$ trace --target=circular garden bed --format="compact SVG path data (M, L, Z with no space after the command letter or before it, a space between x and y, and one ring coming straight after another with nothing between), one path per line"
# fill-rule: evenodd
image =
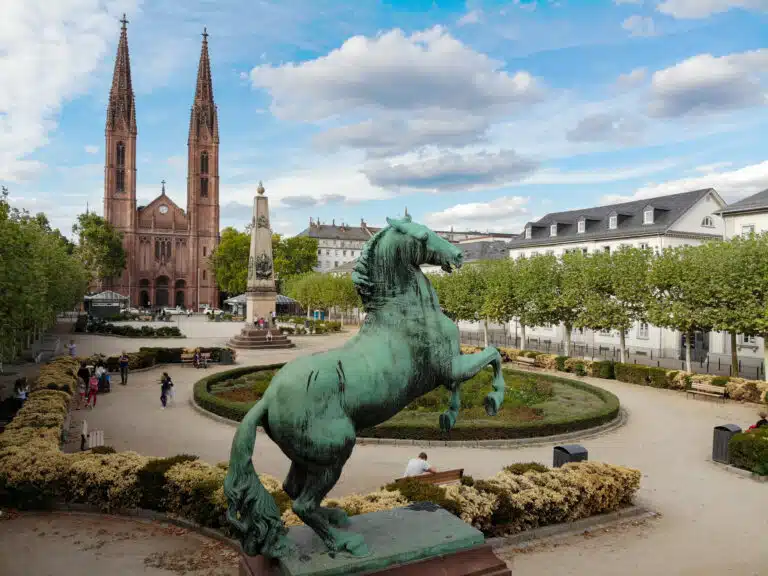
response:
M373 428L358 431L358 437L429 440L483 440L525 438L554 435L587 429L605 424L618 416L620 407L618 398L610 392L588 384L547 374L525 372L508 369L503 370L507 389L504 404L496 417L486 415L483 402L486 394L491 390L492 372L488 368L461 385L462 406L456 426L449 434L439 429L439 415L448 408L450 394L444 388L440 388L418 399L391 419ZM244 367L211 375L197 382L194 389L195 402L204 409L235 421L240 421L255 402L263 395L275 373L283 364Z

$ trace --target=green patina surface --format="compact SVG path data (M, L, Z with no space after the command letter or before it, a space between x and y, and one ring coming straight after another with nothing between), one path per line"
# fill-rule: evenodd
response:
M443 509L430 504L425 504L351 517L350 529L364 537L370 552L367 557L358 557L342 554L331 556L323 543L312 530L305 526L294 527L289 530L289 537L297 544L297 553L280 561L280 571L286 576L333 576L371 571L393 565L408 563L435 556L452 553L485 543L483 534Z
M259 424L293 463L283 486L293 502L293 510L317 535L328 550L363 557L370 553L364 536L344 528L350 523L343 510L321 508L320 503L336 483L355 445L357 431L385 422L418 398L441 386L450 391L447 410L438 416L441 429L450 430L456 423L461 405L461 384L492 365L491 391L484 396L485 412L495 416L504 401L505 385L499 352L491 347L475 354L461 355L458 327L441 312L437 295L419 266L423 264L437 265L448 271L462 264L462 250L408 217L402 220L387 219L388 225L366 242L352 276L367 315L363 327L341 348L293 360L277 371L262 399L249 410L235 433L224 490L228 503L228 520L238 534L246 554L280 558L295 555L295 546L289 538L277 505L259 481L251 459Z

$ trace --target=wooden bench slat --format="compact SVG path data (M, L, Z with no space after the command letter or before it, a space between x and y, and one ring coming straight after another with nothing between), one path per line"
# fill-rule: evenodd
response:
M443 471L432 474L422 474L424 475L406 477L395 480L395 483L401 483L408 480L414 479L431 484L442 484L460 481L463 476L464 469L456 469L452 470Z

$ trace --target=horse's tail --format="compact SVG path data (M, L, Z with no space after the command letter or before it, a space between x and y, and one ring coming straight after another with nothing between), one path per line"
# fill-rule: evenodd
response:
M274 499L261 483L253 467L252 458L256 437L257 427L266 415L266 403L262 399L250 409L238 427L232 445L228 472L224 482L224 492L228 502L227 518L239 537L244 551L249 557L261 554L268 557L277 558L287 555L290 547L287 537L287 531L282 521L280 511Z

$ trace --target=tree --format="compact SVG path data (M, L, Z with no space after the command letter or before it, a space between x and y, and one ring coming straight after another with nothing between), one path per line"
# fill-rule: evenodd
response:
M456 321L477 321L482 313L486 294L487 278L484 272L484 267L476 265L468 265L448 275L438 284L443 293L438 295L442 307L450 317ZM484 322L484 334L486 347L488 344L487 322Z
M491 261L483 268L486 275L486 291L481 313L484 318L489 318L508 326L512 319L519 315L521 305L516 280L516 261L506 258L501 260Z
M126 267L126 255L123 245L123 236L108 222L104 218L93 213L86 213L78 216L76 223L73 227L73 232L79 236L77 252L85 266L90 271L92 279L107 280L120 276Z
M577 320L577 327L584 327L596 330L618 330L620 337L620 362L626 362L626 332L637 322L645 321L648 289L647 277L648 273L649 255L647 251L624 246L612 254L602 253L592 253L585 261L583 286L585 290L584 307Z
M362 307L362 302L352 280L351 276L347 275L342 275L338 276L331 276L334 289L334 306L341 308L342 314L347 313L356 308L359 309ZM343 325L343 314L341 320Z
M219 244L210 257L219 286L230 295L242 294L247 289L248 262L250 246L250 234L246 232L240 232L232 227L227 227L221 233L221 238Z
M714 328L714 317L711 311L713 301L710 292L710 279L713 274L707 249L700 247L681 247L667 250L651 260L649 274L648 319L655 325L680 331L686 335L686 345L685 358L687 371L692 372L691 357L691 346L696 331L708 332Z
M310 272L317 266L318 246L318 239L305 236L297 236L284 238L277 234L273 234L272 239L274 267L275 273L280 279Z

